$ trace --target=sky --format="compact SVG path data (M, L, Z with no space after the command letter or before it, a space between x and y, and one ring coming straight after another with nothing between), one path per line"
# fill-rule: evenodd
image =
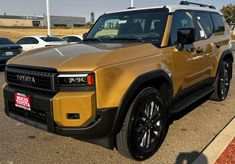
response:
M106 12L120 10L125 9L130 6L130 0L50 0L50 7L51 15L70 16L81 16L86 17L88 22L90 19L90 14L93 10L96 19L102 14ZM46 0L0 0L0 15L4 15L4 11L8 15L21 15L34 16L34 15L38 16L42 15L46 13ZM161 5L174 4L179 4L180 0L134 0L135 7L149 7ZM230 3L235 4L235 0L210 0L219 10L222 6ZM208 4L208 0L194 0L194 2L204 3Z

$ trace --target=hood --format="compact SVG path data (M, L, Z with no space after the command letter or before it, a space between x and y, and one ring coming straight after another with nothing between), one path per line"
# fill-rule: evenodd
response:
M66 45L49 48L44 48L31 51L19 55L8 62L7 64L21 65L28 66L40 67L53 68L60 72L67 71L93 71L100 67L118 63L123 62L137 58L143 57L149 55L154 55L151 47L153 46L152 44L128 43L124 44L114 43L105 44L101 43L97 43L95 44L78 44ZM156 46L154 50L155 55L156 53Z

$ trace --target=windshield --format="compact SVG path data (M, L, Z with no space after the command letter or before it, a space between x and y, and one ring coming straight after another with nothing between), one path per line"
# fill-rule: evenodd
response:
M16 44L14 42L6 38L0 38L0 45L11 44Z
M64 40L57 37L42 37L40 38L46 42L59 42L64 41Z
M95 24L91 30L87 35L84 41L110 42L127 41L131 42L135 41L142 42L152 42L160 46L165 28L168 13L167 9L150 9L152 10L147 10L133 11L117 13L110 14L106 14L100 17L96 24Z

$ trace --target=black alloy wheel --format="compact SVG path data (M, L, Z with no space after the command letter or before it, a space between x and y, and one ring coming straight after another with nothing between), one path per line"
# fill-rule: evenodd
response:
M217 101L221 101L225 100L227 96L229 91L231 78L230 76L231 72L230 72L232 68L231 69L231 64L225 61L222 61L220 68L215 84L215 90L213 94L211 95L211 99Z
M228 63L224 63L224 69L222 70L221 71L219 78L218 86L219 92L219 93L221 100L224 100L227 96L229 89L230 85L229 72L229 68Z
M129 158L141 161L146 159L150 157L157 151L164 139L168 128L167 121L167 117L166 112L165 105L158 91L154 88L149 87L141 91L131 105L124 122L123 128L117 136L117 147L120 153Z

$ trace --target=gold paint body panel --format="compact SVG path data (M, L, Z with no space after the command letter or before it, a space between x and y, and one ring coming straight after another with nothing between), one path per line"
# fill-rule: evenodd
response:
M54 120L56 124L62 127L80 127L87 124L95 118L96 111L95 98L95 93L93 92L60 92L54 96L53 99L53 112ZM67 114L69 114L70 113L74 114L78 114L80 115L80 119L76 119L72 120L67 118Z

